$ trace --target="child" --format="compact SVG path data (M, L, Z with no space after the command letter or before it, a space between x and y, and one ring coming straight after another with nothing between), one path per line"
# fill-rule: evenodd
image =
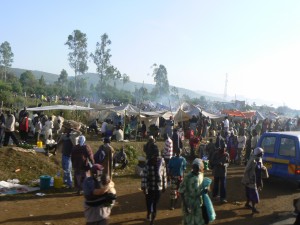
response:
M49 135L48 139L46 141L46 150L45 148L46 152L46 155L49 155L49 151L54 150L53 154L56 155L56 151L57 143L53 138L52 140L52 135Z
M35 130L35 134L34 135L37 143L40 139L40 136L42 128L42 124L39 117L36 117L35 125L34 126Z

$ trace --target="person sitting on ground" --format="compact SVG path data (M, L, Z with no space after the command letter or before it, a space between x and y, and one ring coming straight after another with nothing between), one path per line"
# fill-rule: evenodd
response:
M113 158L113 169L115 169L117 164L121 164L121 165L120 169L124 169L127 165L128 163L127 156L125 152L124 147L122 147L120 151L115 154Z
M97 135L98 133L98 118L93 121L92 122L89 127L91 132L93 129Z
M46 150L45 154L48 156L49 155L49 151L52 151L53 149L53 154L56 155L57 147L57 143L52 137L52 135L49 135L48 139L46 139L46 141L45 146L46 144L45 152Z
M125 140L124 139L124 134L122 129L120 129L122 128L118 126L116 130L113 131L113 138L114 136L117 142Z

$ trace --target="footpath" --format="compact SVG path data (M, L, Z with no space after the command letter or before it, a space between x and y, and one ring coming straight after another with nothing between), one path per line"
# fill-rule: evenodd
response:
M284 215L278 219L278 221L270 223L269 225L293 225L295 223L296 217L296 216L291 213Z

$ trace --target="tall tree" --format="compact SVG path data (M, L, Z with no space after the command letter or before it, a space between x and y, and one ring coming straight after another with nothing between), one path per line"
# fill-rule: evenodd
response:
M72 69L74 69L75 73L75 80L74 78L75 86L75 94L76 92L76 87L77 85L76 76L80 74L84 74L88 69L87 62L88 58L87 43L87 38L85 33L83 33L79 30L74 30L72 34L68 36L68 41L64 44L67 45L70 51L68 55L69 64Z
M107 79L109 80L113 80L114 84L115 89L116 87L116 81L121 79L122 77L121 73L116 67L112 66L110 66L107 70Z
M167 75L167 69L164 67L166 66L160 65L155 64L152 66L153 70L152 76L154 77L155 87L156 91L155 91L159 96L168 95L169 93L169 83Z
M23 91L27 92L27 94L33 93L37 82L36 81L36 80L32 72L30 71L25 71L25 72L21 74L19 80L22 86L23 90Z
M100 88L102 91L104 83L108 78L107 74L111 68L110 61L111 56L109 46L111 43L111 42L107 34L105 33L101 36L101 40L100 44L98 41L96 44L96 48L95 52L90 54L90 56L93 60L96 66L96 70L99 75Z
M46 86L46 82L43 74L38 81L38 82L40 86L44 86L45 87Z
M8 68L10 68L12 64L14 55L11 49L9 42L5 41L0 46L0 64L2 68L3 66L4 74L4 80L6 83L6 75Z
M123 87L124 85L124 84L128 83L130 81L130 77L126 74L124 74L122 75Z
M63 69L60 74L58 80L58 82L59 86L63 87L67 87L66 86L68 82L68 75L67 71Z

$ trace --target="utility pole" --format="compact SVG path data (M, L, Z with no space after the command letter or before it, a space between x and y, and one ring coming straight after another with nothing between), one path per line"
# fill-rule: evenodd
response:
M224 94L223 98L224 96L224 101L228 100L227 99L227 89L228 79L228 75L226 72L225 85L224 92Z

